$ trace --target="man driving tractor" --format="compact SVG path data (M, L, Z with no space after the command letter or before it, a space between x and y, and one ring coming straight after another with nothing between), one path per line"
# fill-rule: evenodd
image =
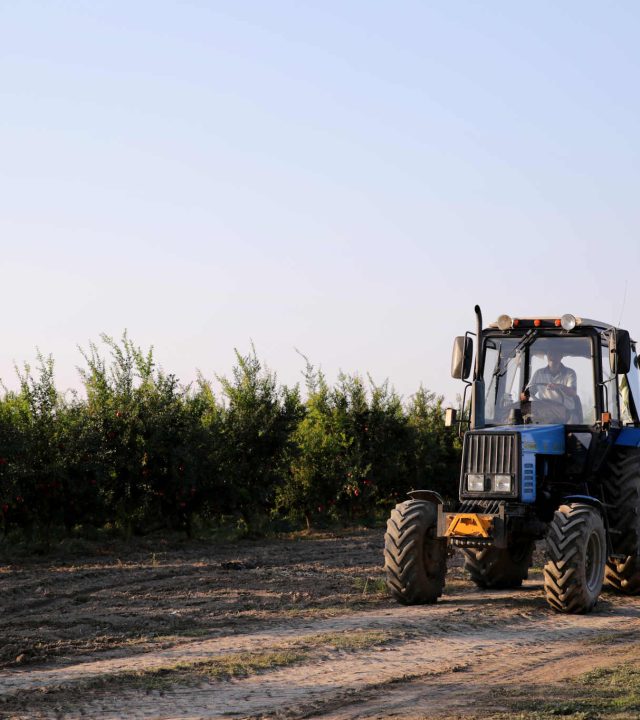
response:
M577 393L577 380L575 371L561 363L564 354L560 348L552 347L546 351L547 366L535 371L529 383L521 395L521 401L525 402L534 398L562 404L565 408L569 416L569 422L582 423L581 409Z

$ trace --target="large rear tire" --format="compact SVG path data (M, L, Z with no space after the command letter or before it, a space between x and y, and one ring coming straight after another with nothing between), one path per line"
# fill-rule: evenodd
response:
M433 603L441 596L445 584L446 566L446 540L436 537L437 507L434 503L421 500L410 500L396 505L387 523L384 554L387 585L392 596L399 602L407 605Z
M544 567L544 584L547 601L552 608L560 612L571 613L585 613L591 611L596 604L603 585L607 546L604 525L601 515L595 508L580 502L559 506L550 525L547 537L547 562Z
M632 595L640 594L640 558L630 555L622 559L614 558L608 558L605 570L605 580L608 587L623 594Z
M615 506L609 513L609 518L613 548L616 553L625 556L622 558L608 557L605 571L605 582L612 590L631 595L640 594L640 559L638 555L640 548L640 455L636 449L626 451L618 450L614 459L610 464L604 482L605 497L609 505Z
M473 582L479 587L485 589L504 589L520 587L524 579L528 578L528 570L530 566L534 544L524 541L504 549L492 547L480 549L463 549L464 568L468 571Z

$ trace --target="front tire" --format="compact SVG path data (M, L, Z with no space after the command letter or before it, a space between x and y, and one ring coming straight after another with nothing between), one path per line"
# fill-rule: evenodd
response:
M407 605L433 603L441 596L445 584L446 566L446 539L436 538L437 506L431 502L420 500L410 500L396 505L387 523L384 554L387 585L392 596L399 602Z
M568 613L585 613L591 611L597 602L603 584L607 545L603 520L599 512L593 507L580 503L571 503L558 508L550 525L547 537L547 554L548 560L544 567L544 584L547 602L556 611Z
M508 589L520 587L524 579L528 578L528 570L530 566L534 544L530 542L522 542L503 549L492 547L480 549L463 549L464 569L468 571L472 581L479 587L485 589Z

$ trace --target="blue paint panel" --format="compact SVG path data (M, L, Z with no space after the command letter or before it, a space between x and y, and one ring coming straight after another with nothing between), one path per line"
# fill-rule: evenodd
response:
M623 428L616 439L615 445L630 447L640 447L640 428Z
M521 476L522 480L521 489L521 500L525 503L533 503L536 499L536 475L535 452L528 452L522 451L522 471Z
M562 455L565 451L565 427L562 425L555 425L537 426L528 425L515 428L521 433L523 454L526 451L531 451L538 454L553 455Z
M495 431L504 432L518 432L521 436L521 500L525 503L534 503L536 499L536 454L553 455L562 455L565 451L565 425L521 425L519 426L505 426L494 428L486 428L487 432ZM638 441L640 445L640 429Z
M556 424L554 425L511 425L489 428L485 428L482 432L516 432L520 434L522 438L522 445L523 451L528 450L541 454L562 455L565 451L565 425Z

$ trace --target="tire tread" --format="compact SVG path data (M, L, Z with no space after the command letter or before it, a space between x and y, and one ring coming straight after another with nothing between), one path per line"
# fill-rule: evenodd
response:
M428 501L418 500L410 500L399 504L393 509L387 523L384 554L387 585L392 596L399 602L407 605L433 603L441 596L444 587L446 570L446 540L430 536L435 528L436 506Z

